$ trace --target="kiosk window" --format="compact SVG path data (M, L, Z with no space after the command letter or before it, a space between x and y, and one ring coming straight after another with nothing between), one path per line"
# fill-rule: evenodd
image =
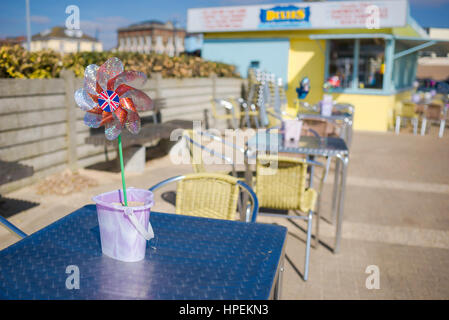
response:
M380 38L370 38L366 39L347 39L329 40L329 46L328 77L337 76L340 80L340 88L343 89L349 88L354 89L382 89L383 87L385 68L385 40ZM356 63L357 68L354 67Z
M368 88L383 89L383 77L385 70L385 43L384 39L375 39L360 39L360 44L358 64L358 88Z
M340 88L351 88L352 86L353 71L354 57L354 40L352 39L348 40L331 40L330 43L329 66L329 71L328 73L329 77L338 76L340 80Z

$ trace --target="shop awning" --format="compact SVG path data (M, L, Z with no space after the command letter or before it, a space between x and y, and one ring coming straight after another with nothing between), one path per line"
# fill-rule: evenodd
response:
M394 60L408 54L422 50L435 52L441 55L447 55L449 52L449 40L427 38L409 37L403 37L395 36L394 38L396 42L400 43L407 47L408 49L398 52L394 54Z
M379 38L392 39L394 36L391 34L366 33L365 33L361 33L363 34L315 34L309 35L309 38L313 40L323 40L342 39L358 39L375 38Z
M358 39L377 38L381 38L395 41L404 45L407 49L395 53L393 57L396 59L411 53L424 50L427 51L432 51L436 52L440 55L445 55L449 53L449 41L442 39L437 39L418 37L407 37L388 34L364 33L366 34L328 34L310 35L309 38L313 40L321 40L344 39Z

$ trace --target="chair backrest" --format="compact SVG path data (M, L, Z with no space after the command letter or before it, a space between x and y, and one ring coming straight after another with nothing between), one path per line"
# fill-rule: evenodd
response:
M209 155L221 159L221 161L232 166L235 171L235 165L231 158L221 153L216 151L208 146L203 145L202 137L204 136L215 143L217 143L222 147L228 146L234 149L234 152L239 152L244 153L243 149L232 143L226 142L225 140L218 136L211 134L206 131L202 131L200 132L192 130L184 130L183 135L189 154L191 161L192 166L195 173L207 172L204 166L203 151L204 151Z
M403 102L402 106L401 115L404 117L414 118L417 114L417 106L415 103L409 102L405 101L407 102Z
M267 207L275 209L299 209L306 189L307 179L307 163L305 159L268 155L258 155L256 165L256 190L260 207Z
M425 110L425 115L427 119L435 120L439 120L442 118L443 112L443 105L439 104L441 103L437 103L431 102L433 103L428 104L426 109Z
M174 177L163 181L150 188L152 192L166 184L177 181L176 202L176 213L180 214L212 218L231 220L236 220L239 218L237 214L237 205L241 188L249 194L252 201L252 205L251 216L247 216L247 221L255 222L259 206L257 197L251 188L243 182L236 178L225 174L209 173L194 173L186 175Z
M202 174L187 175L184 179L179 181L177 186L176 201L176 214L195 215L210 218L214 218L230 220L234 220L236 216L237 203L239 195L239 189L236 178L230 176L219 174L206 173Z
M312 136L313 134L310 130L310 129L316 132L319 136L323 137L327 137L335 133L335 126L331 123L323 119L305 119L307 120L303 120L303 131L304 135L308 136Z
M201 137L199 134L195 135L193 130L183 130L183 136L189 153L192 166L195 173L206 172L204 167L204 163L202 158ZM199 141L197 141L198 139L199 137Z

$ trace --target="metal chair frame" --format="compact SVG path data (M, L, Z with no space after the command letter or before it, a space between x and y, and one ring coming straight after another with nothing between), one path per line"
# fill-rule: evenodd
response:
M219 158L223 160L228 164L232 166L232 170L233 176L236 176L236 171L234 162L228 157L220 153L208 148L195 140L184 132L183 137L185 140L187 145L185 146L188 148L192 163L195 172L200 172L195 166L193 162L194 155L194 151L193 146L195 146L207 152L211 155ZM219 137L202 131L196 131L203 136L206 136L214 140L229 146L243 153L245 151L234 144L230 143Z
M13 224L6 219L4 217L0 216L0 223L4 225L4 226L22 239L28 236L27 234L18 228Z
M259 122L258 118L259 116L259 112L257 109L255 104L250 104L245 100L243 98L242 98L235 99L230 99L236 104L236 108L243 109L243 113L244 114L240 113L240 122L242 119L242 117L247 128L251 128L251 124L250 117L252 118L255 124L256 128L259 128Z
M241 118L239 114L238 117L236 113L237 111L233 102L231 101L227 101L231 99L222 99L214 98L216 99L211 99L212 107L212 114L215 121L218 120L229 120L232 122L232 126L236 128L238 127L237 122L237 118ZM217 106L223 107L225 109L226 113L227 114L222 115L218 114L218 111Z

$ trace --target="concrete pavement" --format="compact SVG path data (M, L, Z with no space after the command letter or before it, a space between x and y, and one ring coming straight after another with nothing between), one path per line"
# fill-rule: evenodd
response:
M302 221L263 217L258 218L258 222L273 223L286 226L289 231L287 243L282 299L449 299L449 214L449 134L440 139L434 134L423 136L414 136L406 132L400 134L355 132L350 153L342 240L340 254L333 253L335 227L325 220L330 220L330 202L333 179L331 175L326 181L322 199L321 243L318 248L311 250L309 279L306 283L302 279L305 245L305 225ZM27 233L32 233L86 204L92 203L91 196L121 187L120 174L94 170L81 170L80 172L98 180L99 186L66 196L38 196L35 186L29 186L3 196L39 202L39 206L20 213L9 219ZM128 186L147 188L159 181L168 177L193 171L190 165L172 165L168 156L148 161L143 175L127 174ZM0 227L0 249L18 241L15 236ZM369 289L371 276L373 269L379 270L379 289ZM172 207L157 196L155 210L173 212Z

